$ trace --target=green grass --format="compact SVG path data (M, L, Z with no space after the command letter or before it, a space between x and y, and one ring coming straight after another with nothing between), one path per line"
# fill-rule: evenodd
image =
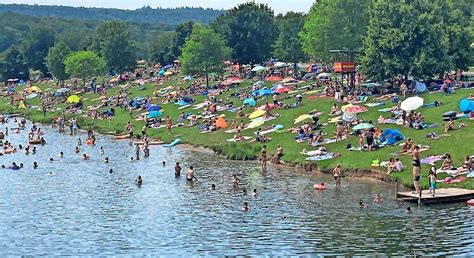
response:
M418 144L425 144L431 146L430 150L422 153L422 157L450 152L456 165L461 165L464 157L468 155L474 155L474 136L473 123L465 120L469 127L451 132L451 136L443 139L434 141L424 137L429 132L443 133L443 123L441 114L446 111L458 110L458 101L474 92L472 89L457 91L454 95L444 96L438 93L431 93L422 94L426 104L438 100L445 104L441 106L427 109L422 108L418 110L424 115L427 122L440 124L441 127L434 129L416 130L391 124L377 126L382 129L393 128L399 129L406 137L411 137ZM173 129L172 136L168 135L165 129L148 129L149 136L153 138L160 138L168 142L179 137L183 142L198 146L207 147L224 156L231 159L246 160L257 158L262 145L257 143L229 143L224 140L234 136L221 130L213 133L201 134L197 128L186 128L182 127ZM357 138L353 137L341 143L325 145L328 151L341 153L341 158L317 162L318 169L326 170L339 163L346 169L370 169L371 161L375 159L382 161L390 159L391 155L401 148L397 146L388 146L373 152L355 152L344 150L349 142L357 146ZM286 129L292 127L294 119L300 115L314 109L324 112L320 119L321 124L329 119L328 113L335 100L329 99L308 100L305 95L302 106L294 109L286 109L274 111L282 115L277 119L266 123L266 126L273 124L283 124ZM310 164L300 152L304 149L311 150L306 143L296 143L293 139L294 135L283 131L267 135L272 138L271 142L265 143L269 151L274 152L277 143L283 146L285 154L283 161L288 164L297 165L306 165ZM111 120L104 120L96 121L78 116L80 126L84 128L89 126L102 133L109 133L118 134L123 132L125 123L130 120L129 112L116 109L117 115ZM16 109L9 106L9 98L4 98L0 103L0 112L23 113L34 121L49 123L53 117L58 117L59 112L49 112L45 118L39 110ZM180 83L177 78L160 86L146 84L144 91L134 86L129 92L131 97L144 96L152 96L156 90L172 85L179 85L183 88L188 87L190 83ZM408 168L404 172L391 174L391 179L396 180L407 186L412 186L410 156L401 156L399 157ZM164 114L176 119L181 112L175 104L160 105L165 109ZM388 114L377 112L378 106L359 116L367 120L371 120L375 122L380 115L388 116ZM232 93L240 90L251 84L247 81L217 97L223 99ZM89 93L84 95L85 99L85 106L99 103L91 100L97 99L98 95ZM461 183L450 186L474 189L474 182L471 178ZM334 135L335 124L329 124L323 129L330 137ZM228 123L235 118L235 113L223 112ZM134 121L135 131L138 134L144 122ZM260 100L256 105L262 105L267 101L271 102L271 96L266 99ZM244 130L243 135L252 136L255 130ZM242 101L232 97L230 100L236 105L240 105ZM114 88L107 91L109 96L117 92L119 88ZM428 166L422 166L422 175L427 175ZM36 85L43 89L54 87L47 84ZM38 99L34 99L28 102L33 105L39 105ZM194 98L199 104L205 97L199 96ZM422 185L427 186L427 177L423 176ZM283 101L287 103L292 103L294 99L290 98ZM394 106L389 101L383 108ZM249 113L254 109L248 107L244 112ZM64 108L65 104L59 104L58 108ZM197 112L189 108L186 112ZM269 82L264 86L272 86ZM243 119L246 123L249 119ZM140 113L135 111L134 115Z

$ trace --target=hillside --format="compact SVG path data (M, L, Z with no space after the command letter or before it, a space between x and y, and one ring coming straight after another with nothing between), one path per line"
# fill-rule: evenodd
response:
M57 6L35 5L13 4L0 4L0 13L12 12L31 16L52 17L56 17L79 20L87 20L106 21L115 19L129 22L148 23L155 23L171 25L176 25L186 21L193 21L206 24L213 20L226 11L220 10L187 7L168 9L145 7L134 10L127 10L108 8L89 8L79 7Z

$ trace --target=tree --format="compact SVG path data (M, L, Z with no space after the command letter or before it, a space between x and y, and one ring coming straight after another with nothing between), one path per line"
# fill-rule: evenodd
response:
M451 1L446 4L443 0L439 0L443 9L449 13L449 15L443 15L442 18L444 18L447 26L447 33L449 40L449 45L448 56L452 59L453 67L456 69L467 70L469 65L473 60L472 50L470 46L474 38L470 33L469 28L472 8L472 3L467 3L467 1L456 0Z
M301 13L288 12L286 15L277 15L277 23L279 31L279 35L274 45L274 57L278 59L283 61L295 63L308 60L305 54L302 50L301 37L300 39L299 34L302 30L305 22L305 15Z
M50 47L52 47L54 43L54 30L47 28L36 28L31 31L27 36L26 40L23 43L23 53L27 60L27 63L30 68L41 71L43 75L46 75L48 71L46 66L44 63L44 59L46 56Z
M184 45L187 39L188 39L192 32L194 24L194 22L190 21L179 24L177 27L176 27L173 40L170 42L173 42L169 53L170 57L174 59L178 58L181 54L181 49Z
M0 66L2 78L5 83L9 79L18 79L26 81L29 76L29 71L27 63L25 58L21 52L15 47L11 47L4 53L0 63Z
M93 38L91 49L99 53L106 60L108 68L113 70L120 71L132 67L136 62L135 58L134 43L131 37L131 31L127 24L119 21L112 21L101 24L97 29Z
M161 64L161 65L165 65L170 63L174 61L174 59L180 57L178 56L173 56L171 53L171 49L172 47L170 43L171 41L172 43L175 38L175 33L173 32L167 32L169 33L164 33L160 35L151 43L150 51L150 59Z
M81 78L84 85L86 80L94 76L103 75L106 71L106 61L95 53L91 51L79 51L71 54L64 60L65 70L67 74L73 77Z
M367 36L364 40L364 54L361 59L363 72L370 78L381 80L399 75L410 76L421 79L430 78L436 75L441 75L453 68L456 57L450 56L451 46L449 37L453 24L447 24L441 17L452 14L446 6L445 1L441 0L435 1L405 1L401 0L391 1L376 0L370 14Z
M368 15L367 15L371 0L321 0L315 2L311 8L304 26L304 30L300 35L302 39L302 43L304 52L312 57L326 62L330 60L331 56L328 50L335 49L340 49L361 50L362 44L362 39L366 32L368 21Z
M253 2L249 2L239 5L217 19L212 25L215 30L222 35L227 42L229 47L233 50L232 57L234 60L242 64L255 63L261 62L271 57L272 47L277 35L277 29L273 10L265 4L258 4Z
M48 50L48 54L45 58L45 62L47 67L51 74L55 76L58 80L63 81L67 79L67 75L65 69L64 61L71 51L67 44L61 40Z
M180 59L182 65L182 69L185 74L191 74L206 75L206 84L208 87L208 76L209 72L221 70L223 61L229 56L230 50L226 45L224 40L210 28L197 24L194 27L191 35L184 45Z

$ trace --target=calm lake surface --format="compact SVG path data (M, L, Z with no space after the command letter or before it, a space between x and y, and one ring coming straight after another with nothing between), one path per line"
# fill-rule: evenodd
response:
M0 169L0 255L148 255L179 256L198 255L297 255L309 254L330 255L357 255L380 254L405 255L474 255L474 210L463 204L418 207L402 202L395 202L393 185L375 181L343 178L341 189L334 189L331 176L308 174L280 168L271 168L263 174L258 164L228 161L209 153L187 150L179 147L167 148L151 146L151 157L135 162L129 161L134 149L127 141L116 141L106 136L99 136L95 147L81 145L81 153L88 153L92 160L84 161L73 151L79 136L85 143L85 135L71 137L48 129L45 138L48 144L38 147L37 155L25 155L24 150L12 155L0 156L0 164L8 166L14 161L26 165L23 170ZM175 179L173 166L175 161L180 161L184 169L193 164L199 182L189 185L183 177ZM15 135L11 130L7 139L17 144L27 144L27 131ZM319 182L331 184L328 190L321 192L314 191L312 185ZM232 186L231 177L234 172L242 179L239 189ZM382 205L371 204L376 192L385 197ZM260 192L257 198L242 193L243 187L250 193L255 187ZM361 199L370 204L370 208L358 209L357 202ZM250 211L245 213L240 210L244 201L249 201ZM139 187L133 183L139 173L143 178L143 185ZM413 214L405 213L406 204L412 206ZM4 130L5 126L16 127L11 118L9 125L0 125L0 130ZM33 160L39 163L39 169L32 169ZM111 163L103 164L104 157L109 157ZM53 163L47 162L50 157L60 160ZM58 158L59 151L64 151L64 158ZM100 154L100 146L104 146L105 154ZM214 182L216 190L209 189ZM108 173L109 168L114 170L113 174ZM161 165L166 159L166 166Z

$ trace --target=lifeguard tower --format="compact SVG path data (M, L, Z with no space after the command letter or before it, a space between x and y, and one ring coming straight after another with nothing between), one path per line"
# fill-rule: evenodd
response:
M332 53L333 58L332 58L334 65L334 73L341 74L343 79L346 77L348 83L351 87L354 86L356 70L355 71L356 63L355 61L356 55L360 52L352 50L342 49L340 50L331 50L328 52Z

